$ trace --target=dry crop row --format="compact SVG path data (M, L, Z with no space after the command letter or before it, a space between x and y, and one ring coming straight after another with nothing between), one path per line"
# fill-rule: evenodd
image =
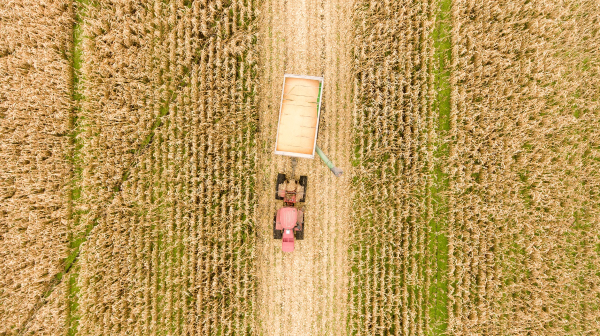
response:
M255 3L251 1L182 1L94 2L88 6L84 34L89 37L84 46L85 97L81 121L84 165L81 205L82 225L92 229L80 255L79 333L83 335L118 334L154 335L159 334L245 334L252 331L254 282L253 265L254 244L253 203L256 110L254 106L255 74L254 33Z
M360 1L356 8L355 78L353 120L356 133L354 159L355 217L350 249L351 273L349 330L351 334L366 335L422 335L431 331L438 321L430 314L435 311L432 289L438 280L435 269L438 246L430 243L433 234L430 223L436 219L431 198L434 144L438 117L434 114L433 47L432 31L434 27L437 2L389 1Z
M449 201L451 224L449 235L449 333L456 334L514 335L519 334L598 334L600 318L599 236L600 158L599 104L600 90L598 23L600 19L600 7L596 1L545 1L454 0L453 5L453 53L451 133L455 141L451 147L449 167L451 193Z
M39 319L34 321L34 314L46 299L50 302L41 316L63 316L65 297L43 297L61 268L61 261L66 255L70 213L69 200L71 163L68 159L70 153L71 93L71 74L70 64L72 8L69 1L36 1L18 0L0 5L0 249L0 334L14 334L27 328L36 334L57 333L64 329L60 319L48 319L46 324L39 324Z

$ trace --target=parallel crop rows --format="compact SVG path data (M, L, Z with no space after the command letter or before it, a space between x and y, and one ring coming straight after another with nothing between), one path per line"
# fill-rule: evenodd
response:
M71 172L69 131L71 120L71 75L69 58L71 50L71 12L70 1L54 1L46 4L36 1L18 0L0 3L0 335L11 335L28 329L39 335L62 332L63 328L60 318L48 319L46 324L32 324L34 314L44 301L52 301L44 312L44 316L61 317L65 298L45 298L44 294L55 281L55 275L62 270L61 260L65 257L67 249L66 239L70 221L69 194L69 181Z
M316 161L299 163L313 181L307 213L308 237L292 255L281 256L278 245L267 234L263 250L255 250L255 217L270 227L273 205L271 180L264 182L264 218L255 212L256 200L258 55L256 17L260 0L16 0L0 3L0 335L246 335L289 328L361 335L525 335L600 334L600 4L595 0L357 0L354 9L352 131L354 136L352 170L339 163L352 177L353 213L349 241L348 320L338 325L336 319L344 315L344 253L335 250L346 243L345 187ZM276 1L264 7L273 11L265 29L264 78L279 78L281 69L325 69L327 88L319 141L335 160L345 156L345 71L345 9L343 1ZM264 136L274 132L271 97L279 95L279 84L265 83ZM280 172L285 161L271 159L270 138L265 138L264 176ZM262 266L264 307L256 308L256 259ZM444 67L451 25L451 75ZM83 36L82 70L75 44ZM448 77L452 99L445 100ZM444 19L451 3L451 21ZM307 15L290 15L291 8Z
M355 77L353 121L356 134L354 155L355 217L350 249L352 269L350 283L350 333L361 335L421 335L429 332L431 321L429 288L434 280L429 263L436 262L431 257L437 247L428 248L430 230L428 226L434 215L429 193L432 150L434 116L432 112L433 87L432 66L433 43L431 38L435 3L404 1L360 1L356 8L357 39L354 47Z
M83 128L85 166L82 208L85 226L93 228L81 254L79 332L83 335L116 334L154 335L159 334L247 334L253 327L252 299L254 291L253 259L254 249L253 203L256 110L253 93L256 85L253 25L255 14L253 1L234 1L152 1L134 4L100 2L89 5L85 31L90 38L84 50L84 72L86 83Z
M600 94L598 24L600 9L596 1L478 1L456 0L453 4L453 102L451 120L454 143L450 150L450 207L451 213L449 271L449 331L453 334L513 335L518 334L598 334L600 269L597 246L598 242L600 182L598 173L600 166L599 98Z

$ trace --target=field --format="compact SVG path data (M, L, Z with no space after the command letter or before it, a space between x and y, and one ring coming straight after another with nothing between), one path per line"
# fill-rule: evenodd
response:
M72 77L67 53L72 47L69 1L58 1L46 6L36 2L16 1L12 4L4 3L0 6L0 164L0 288L0 334L16 331L27 321L34 319L32 312L42 308L42 300L48 299L47 309L35 317L42 320L44 314L58 314L56 307L51 307L59 297L65 297L64 285L58 287L55 297L43 295L53 285L58 284L54 277L61 272L60 261L67 251L66 238L70 225L70 212L69 199L71 172L70 154L72 148L69 136L73 103L70 96ZM63 323L55 323L49 318L43 327L48 330L60 331Z
M0 335L594 335L600 333L600 16L600 5L592 0L382 0L44 0L14 0L0 4L0 285ZM272 239L272 217L280 205L273 197L276 174L291 172L290 158L273 154L284 73L325 77L318 144L345 174L337 179L319 159L300 159L295 174L308 176L305 237L291 254L281 253L281 242Z
M452 21L458 31L453 37L451 136L456 140L451 144L448 168L450 179L449 201L451 224L449 234L449 331L454 333L503 334L596 334L599 329L598 289L600 258L598 228L599 218L598 133L599 64L597 23L600 13L598 3L591 1L565 1L558 5L548 2L457 1L453 4Z
M82 190L78 202L86 238L79 257L77 331L82 334L159 334L252 332L253 324L252 299L254 291L253 259L254 247L253 203L256 114L255 109L256 55L252 48L255 41L254 10L249 3L232 2L225 6L216 2L207 7L197 3L109 4L99 2L86 5L83 36L95 36L84 43L82 74L84 85L79 138L81 142ZM93 111L106 110L101 116Z

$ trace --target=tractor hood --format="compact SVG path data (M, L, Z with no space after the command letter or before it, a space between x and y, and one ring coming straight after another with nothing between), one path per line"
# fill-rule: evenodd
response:
M287 229L294 230L292 229L296 226L297 216L297 209L293 207L284 207L278 210L277 218L277 222L280 223L280 224L283 229ZM292 233L293 235L293 230Z

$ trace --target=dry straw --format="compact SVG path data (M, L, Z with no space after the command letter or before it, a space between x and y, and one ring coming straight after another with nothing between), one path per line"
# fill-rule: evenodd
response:
M431 215L424 200L427 193L428 175L423 173L429 165L431 147L427 143L433 130L427 127L431 122L431 58L434 3L391 2L361 1L355 9L356 37L354 52L355 72L354 107L353 111L356 147L355 157L356 175L355 181L356 195L354 227L351 239L351 261L354 267L351 276L350 300L353 308L350 314L350 333L361 335L384 334L422 334L429 331L429 293L425 286L430 284L429 251L426 244L428 232L426 228Z
M72 107L70 92L71 73L70 69L71 27L72 12L69 1L54 1L46 3L19 0L1 3L0 8L0 319L0 334L16 334L30 329L39 334L59 332L63 326L49 317L64 318L64 297L44 298L44 293L50 288L56 274L62 270L61 260L66 256L70 212L69 203L71 164L68 159L70 152L69 130ZM51 301L39 315L34 315L45 301Z
M86 131L83 136L85 160L83 208L88 210L85 225L95 225L82 251L79 283L81 287L79 332L84 335L113 334L245 334L253 328L252 299L254 288L252 269L253 238L253 185L255 112L254 108L255 66L252 53L254 4L247 1L171 1L150 1L141 3L101 2L89 4L84 29L88 37L84 50L85 101L84 110Z
M599 220L598 201L599 91L599 53L598 24L600 9L595 1L487 1L453 1L453 85L452 134L456 140L452 146L450 159L452 232L450 236L450 309L449 332L453 334L597 334L600 319L597 296L599 259L597 252Z

